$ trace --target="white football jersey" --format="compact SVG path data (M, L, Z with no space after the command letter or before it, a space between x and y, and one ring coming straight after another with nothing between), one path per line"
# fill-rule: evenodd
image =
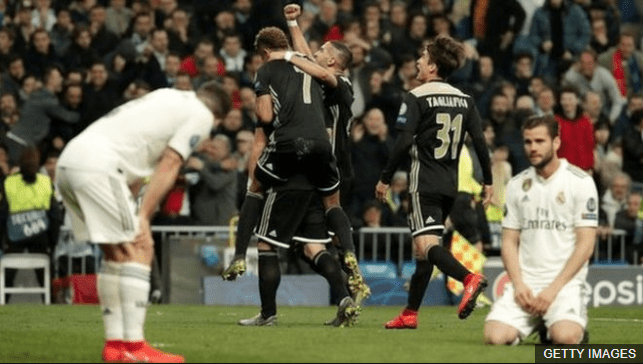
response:
M197 97L195 92L170 89L160 89L122 105L96 121L67 144L59 160L58 165L74 169L123 174L129 183L151 175L165 147L169 146L186 159L200 142L207 138L214 125L214 115Z
M561 163L557 171L546 180L536 174L535 168L531 167L511 179L506 189L506 215L502 224L503 228L520 230L519 259L523 280L532 288L543 288L553 281L561 271L574 250L576 240L575 227L596 227L598 220L598 202L597 189L591 176L577 167L568 163L565 159L561 159ZM587 273L587 262L573 279L585 281Z

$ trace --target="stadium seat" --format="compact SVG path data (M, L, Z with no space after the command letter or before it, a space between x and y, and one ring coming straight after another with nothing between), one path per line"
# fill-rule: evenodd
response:
M406 261L402 266L400 277L404 279L410 279L413 274L415 271L415 265L416 267L415 261Z
M375 262L361 261L359 264L363 274L365 278L397 278L397 270L395 265L391 262Z
M45 254L23 253L11 253L2 255L0 259L0 305L5 305L5 294L12 293L45 294L45 304L50 304L51 300L50 291L50 260L49 256ZM44 287L5 287L5 269L38 269L44 267Z

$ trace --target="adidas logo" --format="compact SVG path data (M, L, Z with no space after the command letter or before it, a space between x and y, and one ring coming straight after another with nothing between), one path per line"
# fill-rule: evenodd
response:
M529 202L529 198L526 194L521 200L521 203L528 202Z
M273 164L271 163L269 163L265 165L266 168L272 170L273 168Z
M273 230L268 233L269 236L273 236L276 237L277 235L276 230Z
M425 223L428 224L433 223L436 221L430 216L426 219Z
M113 313L109 308L105 308L103 311L103 315L108 315Z

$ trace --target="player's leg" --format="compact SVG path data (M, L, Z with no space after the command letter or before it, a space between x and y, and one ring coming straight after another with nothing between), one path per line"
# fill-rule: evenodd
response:
M277 324L277 313L276 296L281 277L281 273L277 251L269 244L263 241L258 241L258 248L259 289L261 304L261 312L252 318L239 320L238 324L244 326L272 326Z
M88 240L100 244L104 254L103 270L98 274L97 289L102 308L105 326L106 340L104 360L116 361L183 362L182 356L168 354L152 348L145 342L143 330L150 289L150 277L153 252L153 242L151 235L135 241L136 226L135 201L123 176L115 174L82 172L59 169L62 173L57 176L61 193L71 215L75 237L79 240Z
M338 310L336 318L328 323L334 326L350 326L356 323L356 319L359 312L358 308L353 300L350 296L343 279L340 263L334 258L330 254L323 244L315 243L308 243L304 245L304 255L311 260L316 267L318 272L327 280L333 293L338 299Z
M484 341L485 344L494 345L511 345L519 343L519 331L515 328L509 325L502 322L496 321L486 321L483 329Z
M549 335L551 339L553 344L558 345L571 345L580 344L584 336L585 331L583 326L575 322L567 320L562 320L555 323L549 327Z

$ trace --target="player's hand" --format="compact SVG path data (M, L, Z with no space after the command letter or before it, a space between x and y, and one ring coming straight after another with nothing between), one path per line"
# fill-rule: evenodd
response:
M288 20L296 20L301 14L301 8L299 5L295 4L289 4L284 7L284 15L287 21Z
M378 181L378 184L376 185L375 194L376 199L381 202L386 202L386 199L387 193L391 185L383 183L382 181Z
M523 283L514 284L514 299L517 304L526 311L530 313L534 312L533 308L533 304L534 298L531 289Z
M239 276L243 275L246 270L246 266L245 257L240 257L234 259L228 268L224 270L222 274L222 278L227 281L234 281Z
M533 309L534 313L541 316L545 314L553 301L557 294L556 290L550 287L548 287L542 291L535 297L533 305Z

